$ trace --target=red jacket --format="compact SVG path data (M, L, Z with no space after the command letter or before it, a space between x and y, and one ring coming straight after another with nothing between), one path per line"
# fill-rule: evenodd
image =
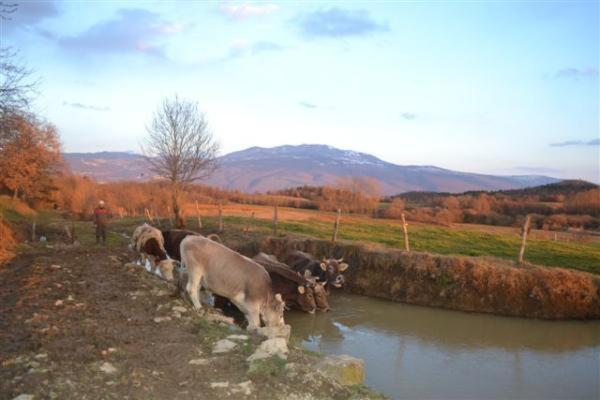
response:
M109 212L106 208L101 208L99 207L94 210L94 223L99 226L106 226L110 217L110 213Z

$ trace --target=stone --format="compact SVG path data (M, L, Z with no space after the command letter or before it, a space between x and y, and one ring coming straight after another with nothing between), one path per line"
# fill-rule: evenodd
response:
M53 304L56 306L62 306L64 302L62 301L64 300L58 300Z
M277 338L284 338L288 342L290 337L291 331L291 325L282 325L284 326L266 327L262 327L257 329L257 333L261 335L270 339Z
M235 348L238 344L228 339L223 339L216 342L214 347L212 353L223 353L228 352Z
M159 323L166 321L170 321L171 319L171 318L167 316L165 317L158 317L154 318L154 322Z
M34 396L30 394L21 394L12 399L15 400L33 400L34 398Z
M108 362L104 362L100 367L100 370L108 374L112 374L117 372L117 369L112 364Z
M252 381L248 380L249 381L242 382L232 387L231 390L232 393L241 393L246 396L247 396L251 395L253 386L252 385Z
M346 355L340 355L336 356L327 356L316 365L316 369L326 376L342 385L354 385L364 383L365 377L365 368L363 360Z
M229 382L212 382L210 385L211 388L228 388L229 386Z
M192 365L207 365L211 362L210 361L209 359L205 359L200 358L196 359L193 359L189 361L189 364Z
M208 314L204 317L210 322L215 322L219 323L222 322L228 325L234 325L234 319L220 314Z
M275 356L277 356L283 359L287 359L288 348L286 340L283 338L271 338L273 339L268 339L262 342L254 353L246 359L249 363L257 360L266 359Z
M244 341L248 340L248 336L246 335L238 334L235 334L227 336L227 339L233 340L237 340Z
M182 314L187 312L188 310L187 308L180 306L173 306L172 309L172 311L178 312Z
M54 269L60 269L61 267L62 266L58 265L54 264L56 265L51 265L51 268Z

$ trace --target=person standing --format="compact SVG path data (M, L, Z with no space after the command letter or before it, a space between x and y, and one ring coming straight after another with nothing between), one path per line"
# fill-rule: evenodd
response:
M94 211L94 224L96 228L95 232L96 234L96 244L100 243L100 239L104 245L106 241L106 231L110 215L107 209L106 209L104 201L100 200L97 207Z

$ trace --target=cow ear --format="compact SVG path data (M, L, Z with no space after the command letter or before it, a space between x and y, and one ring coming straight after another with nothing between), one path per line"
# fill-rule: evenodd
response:
M305 289L304 286L298 286L298 291L300 294L304 294L305 293Z
M323 261L320 265L321 269L324 271L328 270L327 269L327 264L324 262Z
M283 302L282 297L280 293L278 293L275 295L275 299L279 302L282 302L282 300Z
M341 263L339 266L339 270L340 272L344 272L348 267L349 265L346 263Z
M338 263L342 263L343 261L343 257L337 260Z
M304 274L304 278L307 279L311 278L312 276L312 275L311 271L307 269L308 270L305 270Z

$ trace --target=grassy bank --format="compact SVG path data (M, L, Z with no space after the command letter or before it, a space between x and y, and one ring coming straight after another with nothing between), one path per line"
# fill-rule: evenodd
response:
M409 231L411 250L448 255L489 256L515 260L521 244L517 229L514 234L482 232L471 230L423 225L414 225L409 227ZM581 243L534 239L530 239L527 246L525 258L530 263L546 266L567 268L600 274L600 243ZM382 223L378 221L357 220L343 221L337 238L342 240L359 241L368 244L375 244L397 249L404 249L403 231L399 225ZM303 235L321 239L332 239L332 221L304 220L305 221L280 221L278 233ZM248 218L228 215L224 220L225 230L241 231L248 225ZM249 227L253 233L266 234L272 233L272 221L264 219L254 219ZM206 230L216 230L217 221L216 217L205 217L203 221ZM189 226L196 226L195 220L190 219Z

